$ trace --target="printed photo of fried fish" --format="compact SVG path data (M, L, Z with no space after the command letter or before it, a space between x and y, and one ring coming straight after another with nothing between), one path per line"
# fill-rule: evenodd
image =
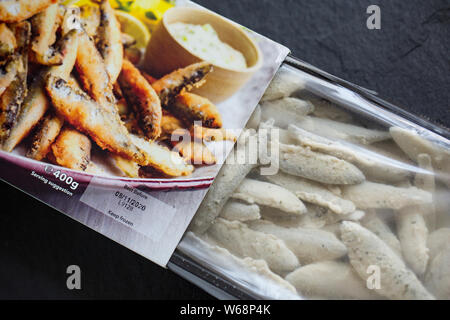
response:
M140 70L139 60L123 51L136 50L139 57L144 55L142 40L129 24L134 22L107 0L83 1L82 5L54 0L0 0L0 150L19 154L38 161L48 162L68 168L81 171L90 170L98 165L97 161L104 161L113 167L106 173L137 178L167 178L191 175L198 167L216 164L217 149L212 144L226 140L235 141L236 137L224 128L219 108L206 98L190 91L203 85L213 68L212 64L205 61L191 64L167 74L158 79ZM177 139L179 132L185 133L187 138L181 142ZM102 170L93 170L90 174L101 174ZM96 154L91 162L91 149ZM139 35L148 41L145 34Z

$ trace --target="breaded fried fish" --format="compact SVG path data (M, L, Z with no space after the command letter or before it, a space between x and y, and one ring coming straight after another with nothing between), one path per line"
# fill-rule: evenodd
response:
M18 115L24 98L27 92L27 86L28 56L28 48L31 28L29 22L22 22L12 26L12 29L15 35L18 45L17 51L19 64L16 77L11 83L0 98L0 144L9 136L12 127L16 121L17 115Z
M5 59L9 56L13 54L17 46L16 40L14 34L8 27L5 23L0 23L0 62Z
M222 128L222 120L219 112L216 106L210 101L208 99L192 93L186 92L182 92L174 99L174 103L168 105L169 110L175 115L182 119L187 123L192 125L196 121L201 121L203 126L211 128Z
M203 165L201 164L211 165L216 163L216 159L212 152L206 147L203 143L195 141L182 141L175 145L174 150L179 152L182 156L184 158L192 164L197 165Z
M31 59L39 64L48 65L57 65L62 63L62 55L56 48L52 47L56 40L56 32L61 22L59 14L59 5L56 3L49 6L48 8L34 16L31 20L33 38L31 44Z
M92 38L96 36L98 27L100 26L100 10L98 6L88 5L84 5L80 7L81 13L81 25L85 31L88 35L88 36Z
M160 138L163 139L169 139L170 141L172 133L177 130L182 130L184 129L184 125L181 120L180 120L176 117L164 109L163 112L161 123L161 130L162 130Z
M158 96L153 88L145 79L140 72L131 62L124 60L122 70L118 79L124 95L128 101L133 107L138 117L139 124L148 139L154 140L160 136L161 132L161 127L162 113L161 104Z
M89 138L76 130L69 127L64 127L51 147L53 162L61 166L71 169L85 171L90 162L91 150L91 142Z
M0 3L0 21L2 21L10 23L23 21L44 10L52 4L58 3L58 0L2 0Z
M13 127L9 136L3 144L3 149L9 152L13 150L31 131L45 114L49 107L50 103L44 89L45 79L48 73L60 77L67 80L74 66L75 62L78 45L78 40L79 30L72 30L59 41L58 45L62 58L63 56L62 64L58 66L54 66L44 71L33 80L23 104L16 123Z
M190 90L201 86L205 77L213 68L211 64L207 62L199 62L177 70L163 77L152 84L153 87L160 97L163 107L170 105L174 100L176 96L184 90Z
M17 55L11 55L6 63L2 66L0 66L0 97L3 93L9 86L15 78L18 70L22 64L21 63L20 58L19 60Z
M59 134L64 123L64 120L60 117L51 113L44 118L34 136L31 146L26 155L28 157L40 161L46 157L50 150L51 146Z
M114 83L117 79L121 71L123 59L123 49L120 25L115 15L115 11L111 6L109 0L94 0L98 2L100 7L100 24L98 29L97 46L104 60L107 72L110 78L111 83Z
M132 141L130 135L117 114L106 112L102 106L93 100L85 93L63 79L59 77L50 76L46 83L46 89L57 112L62 115L64 119L77 129L88 134L100 147L133 160L142 165L146 165L148 162L144 153Z
M195 125L191 128L190 132L194 139L196 139L204 141L231 141L235 142L237 139L236 137L231 131L224 128L216 129L211 128L207 128L196 125Z
M79 47L77 51L77 57L75 66L83 89L88 93L91 98L98 102L109 111L114 113L116 110L113 105L115 102L115 98L112 89L112 84L106 69L104 61L94 42L81 27L80 8L67 8L63 23L63 32L69 32L68 28L77 28L82 29L79 38Z
M108 112L98 103L93 100L84 92L76 88L76 86L58 77L49 76L46 85L46 89L56 110L66 121L79 130L87 134L102 148L131 160L142 166L150 166L170 176L175 176L188 175L193 171L193 167L186 164L182 158L176 152L172 152L167 148L130 134L119 118L118 114Z

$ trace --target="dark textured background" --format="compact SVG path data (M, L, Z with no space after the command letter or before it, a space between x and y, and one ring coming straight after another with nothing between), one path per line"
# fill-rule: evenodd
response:
M333 1L273 0L200 0L199 3L289 47L296 56L335 75L378 92L380 96L416 114L424 116L445 126L450 127L450 0L443 0ZM168 271L161 269L139 256L1 182L1 197L2 209L0 215L0 298L73 298L92 299L96 298L143 299L193 299L210 298L207 294ZM72 264L80 265L82 272L82 291L70 291L66 289L66 267ZM381 8L381 30L367 30L366 25L366 8L371 4L378 4Z

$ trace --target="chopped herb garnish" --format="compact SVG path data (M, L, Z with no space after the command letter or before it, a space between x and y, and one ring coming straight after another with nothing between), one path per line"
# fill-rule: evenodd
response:
M153 11L146 11L145 14L146 18L150 19L151 20L157 20L157 16L155 15Z

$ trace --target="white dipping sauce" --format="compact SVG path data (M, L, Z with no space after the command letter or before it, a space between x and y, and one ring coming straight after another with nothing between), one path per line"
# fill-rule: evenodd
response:
M178 42L191 52L204 60L225 68L240 70L247 68L246 60L243 54L220 40L217 33L210 24L198 25L188 24L179 22L168 25L169 30Z

